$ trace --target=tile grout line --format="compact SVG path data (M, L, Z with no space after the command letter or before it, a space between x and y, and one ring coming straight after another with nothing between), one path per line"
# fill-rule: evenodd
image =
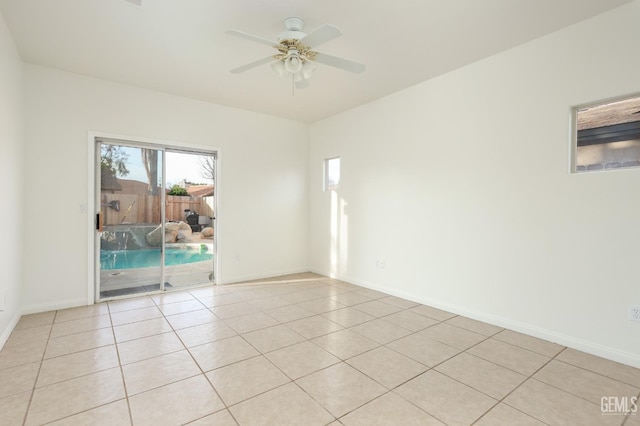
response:
M621 426L625 426L632 416L638 415L639 412L640 414L640 410L638 408L640 405L640 393L636 394L636 399L635 403L636 407L636 411L635 412L631 410L629 411L623 420Z
M451 377L445 373L436 370L436 366L437 367L458 356L463 353L467 353L472 356L476 356L468 352L469 350L478 345L494 337L501 332L505 330L504 329L493 334L488 336L484 335L485 338L478 342L463 350L452 346L444 342L441 342L434 338L434 340L440 343L453 348L461 351L456 354L451 356L430 367L427 364L428 370L424 372L419 374L413 378L408 380L392 389L392 391L398 388L404 384L427 372L432 370L447 377L452 380L478 392L492 399L496 400L493 396L489 395L482 391L473 387L466 383L462 382L455 378ZM414 335L430 328L436 326L440 324L447 324L447 321L458 316L456 316L442 320L439 320L439 322L411 334L398 339L392 341L382 346L388 347L386 345L393 342L409 336ZM488 410L473 423L475 423L483 417L502 401L505 398L519 387L528 380L532 376L526 376L525 380L521 383L504 397L500 400L499 400ZM522 373L516 372L510 369L500 365L494 362L489 360L485 360L484 358L478 357L483 360L491 363L498 366L522 375ZM417 406L411 402L399 396L404 400L415 406L416 408L420 409L435 418L437 418L434 414L430 413ZM453 324L448 324L450 325L468 332L472 332L474 331L466 329L463 327L459 327ZM542 368L549 362L554 358L551 359L532 374L532 375L536 373ZM403 356L407 356L389 347L388 349L393 350ZM509 344L512 346L517 347L521 349L526 349L519 346ZM420 363L420 362L410 357L409 358L415 361ZM428 317L428 318L436 319L432 317ZM482 334L474 332L475 334ZM529 351L535 353L537 352ZM375 348L370 350L374 350ZM373 378L370 379L374 380Z
M541 366L532 373L523 381L517 386L509 392L488 410L479 418L475 421L478 421L487 414L494 408L501 403L503 403L511 408L521 412L541 422L546 424L543 420L536 417L517 408L510 405L503 401L530 380L536 380L533 376L539 372L556 358L560 354L567 348L563 348L562 350L552 357ZM568 391L567 393L571 395Z
M45 357L47 348L50 341L53 328L56 323L55 319L59 311L56 310L54 316L53 322L50 324L50 328L48 336L45 342L45 347L41 358L39 362L40 364L31 392L31 396L24 416L23 425L26 423L35 391L37 388L37 382L39 378L43 364L46 360ZM110 325L99 329L89 330L90 331L95 331L110 328L112 336L114 337L114 348L118 357L118 367L120 368L125 394L124 399L126 399L128 404L128 393L126 389L126 383L124 379L118 346L114 333L114 327L110 317L110 312L105 315L109 315L109 319ZM53 419L53 421L64 419L99 407L104 406L117 401L112 401L107 403L102 404L82 410L60 418L61 419ZM66 354L59 355L49 359L52 359L75 354L92 350L110 345L103 345L95 348L90 348ZM96 373L94 372L71 378L48 384L44 387L73 380L78 378L87 376ZM96 317L96 315L79 318L75 318L68 321L77 320L81 320ZM83 333L81 332L65 335L59 337L63 337ZM129 407L129 415L130 419L132 421L130 409Z
M23 426L25 424L31 407L31 403L33 399L42 367L45 361L65 356L88 351L97 348L92 348L84 350L49 358L45 358L48 346L51 340L51 336L54 325L79 319L85 319L95 317L95 315L87 317L77 318L65 321L56 322L59 310L54 311L55 312L48 338L46 340L45 346L36 378L32 389L32 393L23 422ZM42 386L41 388L45 388L49 386L87 376L94 373L90 373L79 376L70 378ZM62 417L58 419L54 419L53 421L64 419L89 410L112 403L110 402L105 404L101 404L95 407L92 407L85 410ZM109 346L107 344L99 347ZM72 333L71 335L80 333ZM104 369L99 371L105 371Z
M45 358L46 351L49 343L55 322L55 318L56 318L58 314L58 310L56 310L51 323L51 327L48 334L43 352L40 360L40 364L31 391L31 395L29 399L23 419L22 426L26 425L26 421L27 421L37 386L38 381L42 368Z
M269 359L266 354L282 349L293 346L303 342L298 342L269 351L264 353L261 351L245 338L244 335L251 332L258 331L277 326L282 325L286 327L286 323L282 323L278 320L270 316L264 311L256 307L257 311L263 313L278 322L278 324L261 328L244 333L239 332L225 322L225 319L219 319L238 334L227 338L216 340L217 341L228 339L232 337L240 337L246 343L259 353L252 357L241 360L210 370L209 372L214 371L252 359L259 357L263 358L271 365L284 375L289 381L274 388L269 389L249 397L228 406L221 397L221 400L230 414L231 414L235 421L239 424L230 408L238 405L244 402L282 387L292 384L296 386L307 395L335 419L337 418L330 413L317 401L296 383L297 379L293 379L289 376ZM213 388L217 391L205 372L205 376ZM283 305L286 306L293 306L304 302L294 302L289 305ZM308 317L302 318L303 319L315 316L319 316L319 314L315 314ZM238 315L238 316L227 318L227 319L240 317L245 315ZM301 336L308 342L312 342L304 336ZM286 328L299 335L298 333L288 327ZM322 369L309 373L309 375L322 370ZM244 302L253 306L249 300ZM336 365L340 362L332 364L332 365ZM250 315L253 313L245 314L246 315ZM297 320L289 321L290 323Z
M414 379L424 374L429 371L434 370L435 366L445 362L450 359L460 354L461 352L448 358L440 363L435 365L431 367L423 363L397 351L393 348L387 347L386 345L402 339L406 337L414 335L431 327L444 323L450 318L444 320L440 320L420 314L415 313L418 315L421 315L434 320L439 321L420 330L411 333L407 335L391 341L384 344L380 344L376 342L379 346L373 348L361 353L345 359L342 359L342 362L353 368L371 380L379 384L386 389L386 392L354 408L336 419L338 420L342 418L364 406L390 393L392 393L416 408L421 411L445 424L444 420L439 419L436 415L428 412L395 392L395 388L396 389ZM347 362L349 360L361 355L368 353L380 348L384 347L391 350L400 355L406 357L411 360L427 367L427 370L418 374L413 377L408 379L396 386L390 389L365 373L361 371ZM397 312L403 312L410 311L411 308L405 308ZM457 350L459 349L451 346L442 342L438 342ZM368 338L368 337L362 335L354 331L356 333L363 337ZM385 316L373 319L381 319ZM384 316L392 315L394 314L389 314ZM374 321L372 320L368 321L365 322ZM397 326L403 328L405 327Z
M385 388L386 392L379 395L371 400L367 401L362 404L355 407L346 413L341 416L337 417L330 413L336 420L338 420L343 417L367 404L389 393L393 392L393 388L394 389L402 385L402 384L390 389L385 386L381 384L376 380L365 373L356 368L352 366L347 362L348 360L380 348L385 347L386 344L381 344L373 340L371 341L377 344L378 346L344 359L336 356L335 354L331 354L336 357L339 361L330 365L326 366L322 368L309 373L294 380L292 378L292 382L296 384L299 388L319 405L326 411L328 410L318 401L311 395L306 392L297 382L299 380L335 366L343 363L357 371L364 376ZM402 308L392 305L388 305L401 309L393 313L387 314L380 317L375 317L375 316L357 309L357 305L379 300L385 297L383 297L346 306L343 308L333 309L336 310L347 308L352 308L364 314L373 316L373 318L365 321L361 323L355 324L350 327L346 327L327 318L322 315L331 311L313 315L312 316L296 320L290 321L284 324L301 320L308 318L319 317L326 319L342 327L342 330L337 330L333 332L324 334L307 340L309 342L315 345L320 349L326 351L325 349L313 342L313 339L321 337L340 332L345 330L349 330L369 340L371 340L370 338L361 334L356 331L351 330L351 328L356 326L374 321L399 312L409 311L414 306L407 308ZM428 328L442 323L446 320L437 320L437 319L416 313L418 315L424 316L428 318L436 320L437 322L429 326L417 331L413 332L401 326L392 323L388 323L401 328L407 331L410 331L410 334L404 336L393 340L387 343L387 344L411 335L415 334ZM393 351L400 355L408 358L415 362L417 362L423 366L424 364L396 351ZM403 384L425 373L424 372L419 374L414 377L406 380ZM419 407L415 407L424 412L429 415L433 416ZM336 300L329 296L330 299L340 303L340 302ZM425 372L431 369L428 365ZM308 301L297 303L307 303ZM392 350L392 348L386 348ZM320 300L318 299L312 299L315 300ZM285 375L287 374L283 372Z
M305 389L300 386L296 381L303 378L332 367L341 363L343 363L359 372L368 378L378 384L378 382L348 364L345 359L343 359L336 357L339 361L330 365L314 371L296 379L293 379L290 377L269 359L265 354L289 347L290 347L303 342L299 342L279 348L269 352L263 353L257 348L250 343L243 335L244 333L239 333L238 335L243 338L244 341L258 351L259 355L254 356L256 357L248 358L251 359L260 356L266 359L266 360L286 377L289 379L289 382L268 390L255 395L238 402L232 405L233 406L249 400L253 398L266 393L287 385L291 383L295 384L297 387L327 412L336 420L339 419L331 413L318 401L311 395L307 393ZM289 323L309 318L318 317L328 320L328 319L323 317L322 314L314 314L314 315L296 320L285 322L287 323L282 323L276 319L279 324L277 325L285 325ZM302 336L306 342L310 342L322 350L325 350L312 341L315 338L324 336L333 333L327 333L320 336L316 336L310 339L305 336ZM320 298L307 301L298 302L291 305L284 305L287 306L293 306L302 303L306 303L314 300L318 300L325 297L320 297ZM366 402L357 407L350 411L354 411L362 406L367 404L372 401L366 401ZM374 400L392 391L389 390L386 392L373 399ZM266 329L274 326L271 326L260 329L254 330L251 331L257 331ZM290 330L297 333L297 332L289 327L286 327ZM258 308L260 312L268 314L262 310ZM382 346L384 346L374 342L380 346L375 347L377 348ZM236 362L237 363L245 361L247 359ZM371 321L379 318L373 318ZM343 330L338 330L334 332L342 331ZM342 325L338 324L337 325L342 327ZM349 328L342 328L345 330ZM361 303L367 303L366 301ZM219 368L225 368L225 366ZM383 386L385 389L387 387ZM232 363L231 365L236 363Z
M342 363L352 368L357 371L365 377L379 384L379 382L357 368L349 364L347 361L356 357L373 351L383 347L388 349L398 354L427 367L427 370L413 377L406 380L393 388L389 388L383 385L382 386L386 391L372 399L356 407L339 417L334 416L330 413L333 418L337 419L341 418L382 397L394 391L401 386L421 375L431 370L438 371L438 373L443 375L456 382L475 390L488 397L493 398L492 396L452 377L435 369L437 367L445 363L463 353L465 353L506 369L510 371L515 371L500 365L493 361L485 359L476 355L469 353L469 351L476 346L481 344L508 329L503 329L491 335L484 335L485 338L470 346L463 350L461 350L437 339L433 339L440 343L453 348L460 352L443 360L431 367L420 362L407 355L387 346L389 344L402 339L419 333L432 327L440 325L444 323L453 327L469 332L481 335L485 333L478 333L473 330L451 323L446 322L459 316L455 316L441 320L436 319L420 313L411 311L411 309L421 305L417 305L402 308L398 306L387 304L396 308L400 308L401 310L378 317L374 315L372 319L347 327L337 323L328 318L324 317L323 315L336 310L348 308L352 308L357 311L369 315L367 312L361 311L356 306L377 301L381 303L386 303L381 300L382 299L393 296L385 296L357 303L340 308L336 308L328 311L319 313L313 312L311 316L293 320L292 321L282 322L270 316L267 312L270 309L261 309L259 301L269 298L283 298L287 294L293 294L308 291L312 292L315 289L325 289L329 287L338 288L323 282L323 286L319 286L309 290L306 290L298 288L294 291L289 293L280 293L273 295L261 295L258 292L251 294L253 283L246 283L250 285L244 288L250 289L243 295L248 296L245 300L244 297L240 303L245 303L252 306L257 309L257 313L262 313L274 319L277 323L277 324L264 327L244 333L237 332L237 336L230 336L226 338L204 343L202 345L224 340L234 337L241 337L244 342L257 351L257 355L216 368L209 371L212 371L252 359L260 356L266 359L268 363L283 374L289 381L286 383L247 398L231 405L227 405L221 397L217 389L213 385L194 357L185 343L179 335L177 330L168 320L168 315L162 310L160 306L183 302L179 300L162 304L150 296L145 296L150 298L155 307L159 310L162 317L169 325L171 331L178 339L184 348L180 350L186 350L189 355L200 371L201 372L197 375L185 378L153 388L154 389L194 377L196 377L202 374L208 382L226 409L235 421L237 421L229 409L231 407L263 394L287 385L293 383L321 407L322 407L324 411L329 411L318 401L317 401L300 386L297 381L305 377L307 377L320 371L328 369ZM310 342L316 346L317 348L326 352L326 350L313 341L314 339L347 330L351 331L361 336L370 340L370 338L351 329L357 326L372 322L379 319L385 321L390 324L408 331L410 331L410 333L406 335L382 344L374 340L377 346L357 354L344 359L336 357L339 361L330 365L295 379L290 377L269 359L267 355L273 352L283 349L305 342ZM263 353L255 346L248 341L244 335L250 332L264 330L282 325L293 332L299 334L287 324L294 322L317 317L322 318L344 328L335 331L310 338L303 336L304 340L280 347ZM558 359L556 359L568 349L564 346L560 351L551 357L542 365L532 373L527 375L522 375L526 378L522 382L500 399L478 418L473 422L475 423L481 420L497 406L502 403L515 410L533 418L536 418L504 402L506 398L507 398L519 389L526 383L532 380L543 383L571 396L576 397L593 405L596 404L570 392L553 385L549 384L538 379L534 376L547 366L553 361L557 361L599 376L622 384L626 384L632 387L634 386L618 380L593 370ZM403 312L411 312L437 321L437 322L419 330L415 331L409 330L401 325L396 324L385 320L386 317ZM36 389L37 382L41 374L46 352L49 343L52 338L53 328L56 324L55 320L58 316L59 311L53 311L55 312L53 321L47 337L44 350L39 362L38 370L34 384L31 390L31 395L27 407L23 421L23 425L26 423L31 407ZM113 337L118 359L118 363L120 370L125 393L125 398L127 401L130 421L133 422L131 407L129 401L129 396L124 379L123 366L121 361L118 343L115 338L115 327L111 317L112 313L108 305L109 318L111 333ZM311 299L294 302L280 307L294 306L298 306L302 304L317 301L323 299L327 299L332 300L337 303L341 303L338 300L333 298L335 296L328 296L324 294L320 297L321 290L316 293L317 297ZM225 321L224 319L217 317L215 313L211 310L214 308L206 306L200 299L189 292L189 290L180 289L174 292L177 293L184 291L188 293L192 298L191 300L195 299L199 304L203 305L205 309L212 313L217 320L230 327ZM546 357L549 357L547 355L520 345L498 339L495 340L512 347ZM350 289L338 294L350 294L354 293L363 295L357 292L361 290L357 288L350 288ZM409 401L401 398L420 410L434 417L433 415ZM97 407L93 407L65 417L64 418L70 417L77 414L88 411ZM178 315L188 313L194 311L189 310L182 312L177 312L171 315ZM233 291L229 291L220 295L229 294L237 294L241 292ZM630 413L629 412L623 420L624 425L630 417ZM185 328L198 327L196 326L207 324L206 322L202 324L195 324ZM278 282L264 282L265 286L273 284ZM134 324L145 320L137 320L127 324ZM222 409L209 414L203 417L222 411ZM292 280L289 282L298 282L301 280ZM257 293L261 297L252 297ZM137 340L145 337L141 337L130 340ZM148 389L141 393L147 392L152 389ZM82 333L83 332L77 332L70 335ZM129 310L142 309L140 308L134 308ZM315 279L310 279L307 281L315 281ZM112 402L99 405L103 406ZM236 332L236 330L232 327L230 328ZM75 318L66 321L76 320ZM239 315L233 319L244 315ZM197 347L201 345L196 345L192 347ZM82 352L84 351L72 352L75 353ZM85 318L76 318L80 320ZM92 332L97 330L88 330ZM155 357L147 358L148 359L156 358ZM515 373L522 374L519 371ZM209 286L200 288L208 288ZM227 305L219 305L223 307ZM247 316L251 314L243 314ZM277 307L271 309L277 309ZM96 348L91 348L91 350Z
M636 389L640 389L637 387L629 384L598 373L597 372L568 363L556 358L562 353L570 348L565 347L557 354L547 363L531 375L531 379L535 380L541 383L554 388L569 395L573 396L591 404L596 406L599 405L582 397L566 390L545 382L534 377L532 377L540 371L540 370L553 361L554 361L569 365L599 376L628 386Z
M113 344L116 351L116 355L118 356L118 367L119 367L125 394L124 398L98 405L94 407L90 407L84 410L76 412L52 421L57 421L69 418L95 409L101 407L123 400L127 401L127 407L129 411L129 418L133 425L133 421L131 417L131 410L129 407L129 400L122 370L122 366L120 363L120 356L117 345L113 328L113 324L111 320L111 314L110 312L105 315L109 315L109 320L110 326L88 331L104 330L103 329L109 328L114 336L114 342ZM44 386L44 387L66 382L100 372L112 369L117 367L113 367L105 370L101 370L75 377L70 378ZM111 345L105 345L69 353L48 359L52 359L84 352L108 346ZM92 318L100 315L92 315L94 316L73 319L68 321ZM62 337L83 333L82 332L61 336ZM54 325L56 325L54 317ZM47 340L47 348L49 343ZM45 355L46 353L46 347L45 349ZM56 312L56 318L57 316L57 311Z
M156 302L152 297L151 299L156 305L159 308L158 304ZM174 333L177 335L176 330L170 325ZM166 319L166 316L162 310L159 311L161 311L164 318ZM113 329L113 323L111 323L111 327L112 333L114 332ZM311 339L307 339L306 337L304 338L308 341L311 341ZM316 314L313 316L320 316L320 314ZM180 340L185 347L186 349L186 344L185 346L181 339ZM248 342L247 343L253 347L250 342L247 341ZM341 360L341 362L345 362L347 360ZM372 321L378 318L375 318L370 321ZM246 340L243 336L243 341L244 339L246 342ZM114 342L115 340L115 334L114 336ZM119 356L119 350L118 352L118 358ZM262 354L259 350L258 352L261 354ZM121 363L120 366L121 367L122 367ZM303 302L298 302L301 303ZM362 302L365 303L367 302ZM302 337L304 337L303 335ZM197 297L196 298L197 300ZM295 330L294 331L295 333ZM179 336L178 337L179 339ZM117 345L116 346L117 348ZM126 388L126 385L125 386Z
M109 318L111 325L111 330L112 334L117 357L119 369L123 387L125 400L126 400L129 419L132 425L134 425L132 413L131 406L129 398L129 393L125 379L121 357L117 339L115 333L115 328L113 324L111 308L107 302L107 310L109 314Z
M439 374L441 374L450 379L467 387L474 390L495 400L496 399L489 395L474 388L469 385L447 375L435 369L437 366L441 365L463 353L467 353L468 350L488 340L494 336L491 336L485 336L485 339L482 340L464 350L462 350L456 354L449 357L436 364L435 364L426 371L416 376L412 380L430 371L434 371ZM445 424L447 422L443 419L441 419L434 414L428 412L402 396L394 392L398 396L412 405ZM499 402L499 401L495 404L480 417L480 418L493 409ZM442 342L438 342L440 343L453 348L459 351L459 348L455 348ZM404 383L394 388L394 390L405 384L411 380L409 380ZM443 320L433 326L443 323L448 320ZM474 423L480 419L478 418ZM414 361L418 362L417 360Z
M555 361L575 368L598 376L602 378L610 380L618 383L624 385L640 390L640 386L635 385L606 375L596 371L591 370L587 368L577 365L573 364L570 362L560 359L555 359ZM570 349L565 347L558 355L566 349ZM542 382L545 383L547 382Z
M304 389L297 381L305 377L307 377L340 364L344 364L349 367L352 368L364 376L383 387L386 391L372 399L361 404L348 411L348 412L338 417L329 412L330 415L337 421L342 418L367 404L380 398L383 396L393 392L394 389L400 386L400 385L397 386L392 389L390 389L385 386L381 384L376 380L365 373L361 371L355 367L351 366L347 361L351 359L361 355L386 346L377 342L372 340L372 341L378 345L374 348L372 348L363 352L344 359L336 356L335 354L331 354L336 357L339 361L330 365L326 366L322 368L309 373L294 380L291 381L301 390L326 411L328 411L324 406ZM385 316L392 315L393 313L379 317L375 317L362 323L356 324L350 327L345 327L341 330L339 330L309 339L307 341L315 345L320 349L326 351L325 349L313 342L313 339L320 337L326 336L332 334L337 333L344 330L349 330L371 341L367 336L364 336L357 332L349 329L355 326L381 319ZM423 329L409 334L398 339L395 339L388 343L392 342L416 333L430 327L428 327ZM352 305L346 307L350 308L363 303L367 303L379 299L372 299L372 300L359 303ZM334 322L327 318L326 318L321 314L317 314L306 318L311 318L315 316L323 318L328 320ZM394 312L395 313L407 311L411 308L401 308L400 311ZM408 380L403 383L405 383L425 373L423 372ZM415 407L420 410L435 418L434 416L421 409L420 407ZM430 325L434 326L443 322L443 321L435 320L440 322ZM406 357L420 364L425 365L409 357ZM368 313L361 311L356 308L353 308L360 312L369 315ZM411 332L402 326L397 326L404 329ZM406 355L395 352L405 357ZM425 372L429 370L429 366L425 366L428 368ZM298 320L290 321L288 322L293 322ZM335 323L340 326L343 327L342 325ZM301 303L307 303L305 302L298 302ZM396 325L391 323L389 324ZM282 372L286 375L286 373Z
M58 309L54 311L54 316L50 325L49 332L46 339L44 339L45 343L44 349L41 357L39 361L33 361L35 362L39 362L39 365L33 385L31 389L31 395L27 407L23 421L25 425L31 405L35 391L37 388L37 384L42 368L42 366L45 360L45 356L46 352L53 328L55 324L55 319L58 313ZM24 344L32 343L33 342L28 342ZM34 326L30 328L35 328ZM21 365L26 365L25 363ZM46 326L47 324L43 325Z
M133 421L129 402L129 396L128 392L126 388L126 383L124 380L123 366L121 362L119 350L118 345L118 343L115 338L115 334L113 322L111 319L111 315L112 313L110 309L108 304L108 312L110 323L109 327L114 338L114 346L115 346L118 358L118 362L121 373L122 378L125 391L125 398L127 401L129 408L129 412L130 420ZM172 331L178 338L181 342L184 347L190 355L194 361L201 371L201 373L205 375L206 379L206 375L195 360L182 340L177 333L177 330L171 324L167 319L167 315L160 308L160 306L158 302L150 296L145 296L147 297L154 303L155 307L159 310L162 315L163 318L168 321L170 328L171 326ZM249 358L249 359L254 358L258 356L262 356L267 359L267 361L271 363L271 361L266 358L263 353L258 350L255 348L258 352L258 353L259 354L254 357ZM94 317L97 315L93 315L93 316L84 317L72 319L68 321L76 320L80 320L88 318ZM246 340L242 334L243 333L238 333L238 336L242 337L245 342L253 347L254 347L250 342L246 341ZM68 417L84 412L85 412L97 407L92 407L92 408L76 413L71 414L70 416L66 416L65 418ZM122 311L118 311L117 313L120 312L124 312L139 309L143 309L143 307L137 307L139 308L134 308ZM132 324L143 321L145 320L139 320L137 321L133 321L129 323L118 324L123 325ZM282 372L286 377L290 379L290 382L293 382L294 380L289 378L284 372ZM246 361L246 359L244 360L238 361L229 365L235 364L244 361ZM298 302L296 303L292 303L292 305L295 305L301 303L306 303L304 302ZM168 383L169 384L178 382L185 379L181 379L174 382ZM225 408L229 408L228 407L221 398L220 398L223 403L225 406ZM197 297L193 296L198 302L202 304ZM311 339L307 339L306 337L302 336L300 336L306 339L306 341L311 341ZM169 304L174 303L179 303L182 301L178 301L174 302L170 302ZM319 316L320 316L320 314L315 314L310 317ZM208 309L211 310L209 308L203 305L204 309ZM75 333L73 333L70 335L77 334L81 333L83 332L79 332ZM52 323L51 328L55 324L55 320L54 319L54 323ZM132 339L133 340L137 340L142 338L141 336L140 338ZM181 312L183 313L192 312L190 311L184 311L186 312ZM219 320L224 322L225 321L219 318L217 319ZM75 353L83 352L84 351L79 351L77 352L72 352ZM151 358L145 358L147 359L151 359L156 357L149 357ZM61 356L65 356L70 354L66 354L64 355L59 355ZM217 390L212 386L217 394ZM264 329L271 327L270 325L269 327L261 328ZM108 405L106 404L102 404L99 406ZM89 350L96 349L94 348L90 348ZM280 372L280 370L276 365L276 367ZM41 360L41 366L43 361L44 360ZM258 310L262 313L264 311ZM256 330L253 331L255 331L262 330L260 329ZM96 331L94 330L87 330L90 331ZM68 380L70 380L75 379L73 378L72 378ZM265 296L265 298L267 297L271 297L269 296ZM177 315L181 313L179 313L174 314ZM340 362L344 362L342 359ZM224 339L218 339L221 340L226 340ZM222 368L227 366L222 366L224 367L219 367ZM82 377L86 376L87 375L83 375ZM50 333L51 335L51 329L50 331L49 335ZM306 291L304 290L299 290L302 291ZM317 299L312 299L315 300L319 300ZM366 302L361 302L364 303L368 303ZM236 337L234 336L229 336L232 337ZM106 328L108 327L104 327L102 328ZM250 305L250 302L246 302L249 303ZM294 331L295 333L295 330L291 330ZM254 299L257 300L259 299ZM63 337L65 336L60 336ZM44 352L43 355L44 357ZM253 395L256 396L258 395Z
M49 324L44 324L50 327L44 350L39 362L39 369L31 391L31 396L25 413L25 417L23 421L23 425L25 423L29 413L30 407L38 378L43 364L46 351L52 333L53 327L56 324L55 319L57 316L58 311L56 309L54 316L53 322ZM114 346L116 350L118 357L118 363L121 371L121 375L123 380L123 384L125 389L125 397L128 403L128 393L126 390L126 383L124 380L122 369L122 365L120 361L120 356L114 332L114 326L111 320L111 313L108 309L109 320L110 326L100 328L86 331L94 331L107 328L110 328L112 336L114 337ZM98 406L83 410L77 413L74 413L68 416L62 417L65 418L102 406L107 405L108 404L102 404ZM73 318L66 321L82 320L102 315L91 315L86 317ZM60 355L51 359L55 358L73 354L88 351L96 348L88 348L90 349L74 352L68 354ZM70 379L55 383L59 383L74 379L79 377L75 377ZM78 334L85 332L83 331L79 332L69 334L69 335ZM84 377L90 374L79 376L80 377ZM131 412L129 411L130 419L131 417ZM64 335L59 337L64 337L68 335ZM139 322L140 321L135 321L131 323ZM104 347L104 345L98 347Z
M167 318L167 315L160 308L158 303L152 298L151 299L161 313L162 317L168 324L174 334L178 339L189 356L200 372L200 374L185 378L161 385L161 386L154 388L155 389L195 377L203 376L203 377L211 387L214 392L222 404L224 408L220 410L214 411L203 416L203 418L221 411L226 410L232 417L236 423L238 423L219 393L217 389L213 385L202 368L180 336L175 328ZM201 304L204 306L205 310L208 310L213 316L219 320L219 318L212 312L195 296L187 290L190 295ZM190 423L199 419L194 419L189 421ZM141 394L152 389L150 389L140 393ZM132 420L132 425L134 424Z

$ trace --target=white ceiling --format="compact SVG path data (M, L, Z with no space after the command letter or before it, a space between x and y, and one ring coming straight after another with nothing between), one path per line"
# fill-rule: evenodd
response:
M206 0L142 0L141 7L125 0L0 0L0 10L11 31L24 61L127 84L306 122L313 122L397 91L624 4L631 0ZM292 95L291 81L279 78L267 65L239 74L230 74L229 70L275 53L274 48L224 34L226 30L236 29L271 39L284 30L283 20L291 15L304 19L307 34L326 22L338 26L344 35L315 49L366 64L367 70L362 74L352 74L319 64L311 79L311 86Z

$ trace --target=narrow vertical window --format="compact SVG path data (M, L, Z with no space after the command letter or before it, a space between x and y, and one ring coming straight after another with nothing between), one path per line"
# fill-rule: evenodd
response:
M333 191L339 189L340 181L340 157L335 157L333 158L329 158L324 160L324 191Z

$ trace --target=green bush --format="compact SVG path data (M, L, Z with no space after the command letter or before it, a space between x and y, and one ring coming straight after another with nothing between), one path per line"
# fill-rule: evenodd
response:
M168 195L175 196L189 196L189 195L188 191L184 188L177 185L173 185L170 190L168 194Z

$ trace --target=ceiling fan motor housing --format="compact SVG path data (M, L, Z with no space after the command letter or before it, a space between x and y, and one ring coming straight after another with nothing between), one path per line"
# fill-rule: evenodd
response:
M285 28L290 31L301 31L304 26L304 22L301 18L295 17L290 17L286 19L285 18L284 24Z
M295 17L289 17L284 22L285 28L288 30L279 34L276 41L280 42L283 40L298 40L308 35L304 33L303 34L302 29L304 26L304 22L302 19Z

